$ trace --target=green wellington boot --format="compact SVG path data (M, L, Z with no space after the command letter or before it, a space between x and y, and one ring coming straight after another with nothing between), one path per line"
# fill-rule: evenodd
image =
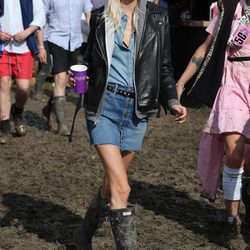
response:
M137 240L136 227L136 223L135 208L133 207L126 207L128 208L110 210L108 216L108 218L111 224L113 234L117 249L120 250L136 250L137 248Z
M66 98L65 96L61 96L59 97L54 97L53 100L55 108L55 111L58 123L59 123L59 127L58 132L59 134L64 136L68 136L70 133L69 129L67 128L66 117L66 111L65 106L66 102Z
M43 115L47 118L47 122L49 130L50 131L56 133L58 132L58 125L56 116L55 111L55 106L53 102L53 98L51 97L50 97L46 105L42 110Z
M100 228L103 223L105 220L109 206L109 202L101 196L100 189L98 192L91 202L85 215L84 221L76 235L77 249L78 250L91 250L92 248L91 244L92 240L93 237L98 228Z

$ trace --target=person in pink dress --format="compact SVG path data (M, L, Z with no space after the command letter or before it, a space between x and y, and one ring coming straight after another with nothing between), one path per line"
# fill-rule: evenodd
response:
M228 236L227 241L229 249L244 249L248 246L244 241L241 230L241 222L239 216L239 206L242 192L246 210L246 224L250 225L250 186L249 182L250 168L250 151L250 63L250 0L218 0L219 12L213 19L207 29L208 35L205 41L196 50L184 72L179 79L176 86L179 99L181 97L186 83L197 73L196 79L189 93L203 103L212 107L208 121L204 127L199 149L198 162L198 175L202 186L201 196L207 198L211 201L215 201L216 193L222 171L222 183L224 194L228 227ZM245 179L243 189L242 186L242 179Z

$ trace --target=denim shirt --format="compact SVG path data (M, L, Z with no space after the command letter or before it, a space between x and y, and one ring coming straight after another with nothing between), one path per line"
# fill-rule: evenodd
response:
M122 12L121 15L121 27L116 30L114 34L114 49L112 55L111 64L108 78L108 82L112 83L116 83L123 86L132 87L134 86L134 68L135 46L135 32L132 32L128 48L127 45L123 43L124 33L127 23L127 19L128 19L124 12Z

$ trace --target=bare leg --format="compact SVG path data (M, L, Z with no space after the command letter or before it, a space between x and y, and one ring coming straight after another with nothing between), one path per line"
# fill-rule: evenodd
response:
M122 160L126 171L127 173L130 166L130 165L136 154L135 152L125 151L121 151ZM101 192L102 196L109 200L110 200L111 195L110 190L109 181L107 176L105 173L105 175L101 189Z
M111 224L113 234L117 249L129 249L133 250L137 249L136 218L136 214L135 209L132 205L127 207L127 202L129 195L130 191L130 187L128 181L127 172L135 153L125 152L121 152L119 148L115 146L109 145L100 145L96 147L102 161L106 174L106 180L108 180L108 186L106 183L106 187L110 187L111 198L110 209L108 212L108 218Z
M15 104L17 108L23 108L28 98L29 86L30 79L16 79L16 83L17 87L15 98Z
M97 145L96 148L105 170L106 178L109 183L104 185L110 187L111 199L110 209L118 209L127 207L127 202L130 191L130 188L128 183L127 170L123 160L121 152L119 148L115 146L111 145Z
M127 171L135 153L126 151L127 152L121 152L119 148L111 145L101 145L95 147L101 159L104 166L105 172L105 176L101 188L101 192L98 192L91 202L89 207L85 215L84 222L82 226L79 231L76 235L76 240L78 245L85 249L91 249L91 244L92 238L97 229L101 226L104 221L104 217L107 215L107 211L111 211L109 201L113 202L113 207L111 203L111 208L126 208L127 204L127 200L129 193L127 189L128 185L127 178ZM119 190L123 190L121 193L121 197L119 197ZM117 177L118 176L117 182L112 181ZM111 199L112 194L116 197ZM121 185L118 185L121 180ZM112 189L114 190L112 193Z
M238 134L229 134L225 136L226 150L226 164L229 168L236 169L237 169L241 168L244 164L244 138L242 135ZM227 211L228 216L234 216L238 215L239 206L240 202L239 200L225 200Z
M11 97L10 99L11 80L12 79L8 76L5 76L7 77L1 77L0 82L0 120L6 120L10 119Z
M121 152L124 165L127 171L128 171L129 167L130 167L131 163L134 158L136 154L135 152L123 151Z
M65 90L67 83L68 77L66 72L62 72L55 75L55 85L53 95L54 93L54 97L58 97L65 96Z

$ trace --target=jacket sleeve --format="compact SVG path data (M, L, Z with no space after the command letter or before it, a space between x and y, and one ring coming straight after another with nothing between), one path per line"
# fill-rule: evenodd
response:
M166 113L167 108L171 109L172 106L180 103L177 96L176 87L176 83L174 77L172 64L171 57L170 34L170 28L168 16L167 11L165 13L164 26L162 30L161 38L162 42L161 53L161 62L162 60L161 69L161 75L159 100L165 111Z
M91 13L90 24L90 31L88 37L87 46L84 55L84 64L89 67L90 62L91 58L91 55L94 43L95 36L95 32L97 23L97 15L96 11L92 11Z

